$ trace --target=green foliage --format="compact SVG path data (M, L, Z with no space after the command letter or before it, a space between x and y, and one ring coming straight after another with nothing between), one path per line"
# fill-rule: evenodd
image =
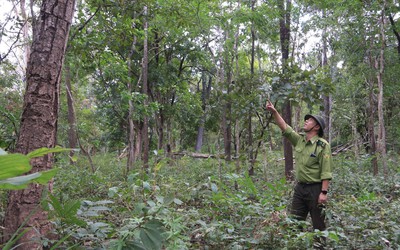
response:
M21 76L18 74L17 69L10 61L4 61L0 63L0 132L0 147L9 150L13 150L17 138L19 122L18 118L20 117L22 110L22 106L21 97L23 82L22 84Z
M47 203L44 203L44 205L50 212L50 205L51 207L51 211L55 213L53 216L60 220L60 224L59 227L62 228L66 226L64 225L73 225L84 226L85 222L81 220L76 217L78 209L80 208L81 204L79 201L70 201L63 204L54 196L50 194L49 199Z
M59 152L70 151L70 149L66 149L58 147L52 149L44 148L38 149L26 155L18 154L8 154L0 148L0 189L6 189L13 190L26 188L28 184L32 183L45 184L51 180L56 173L57 169L53 169L45 171L37 172L31 174L23 175L31 170L30 160L33 158L40 157L50 153L55 153Z
M66 246L75 247L80 245L87 241L90 241L92 245L102 246L104 241L110 234L113 230L110 224L95 220L101 217L102 213L110 211L109 205L113 203L112 201L104 200L93 202L88 200L80 201L76 200L62 201L55 196L50 194L48 198L42 202L43 207L49 213L49 217L53 222L55 226L55 234L64 236L59 240L45 240L43 243L44 246L52 246L52 249L59 249L56 247L61 247Z
M31 170L30 160L34 158L43 156L52 153L57 153L71 150L57 147L52 149L46 148L41 148L31 152L26 155L18 154L7 154L4 150L0 148L0 189L13 190L24 189L31 183L46 184L53 178L56 173L57 169L52 169L52 170L36 172L32 174L24 174ZM28 228L24 229L25 222L30 219L31 214L29 214L25 221L18 228L11 237L2 247L2 249L13 249L15 243L26 233L31 229ZM33 214L36 211L32 211Z
M294 220L288 213L291 199L293 185L282 179L281 167L274 159L274 152L270 152L271 159L266 168L260 169L259 174L251 177L244 173L233 173L235 167L228 164L221 165L222 175L217 175L218 161L214 159L194 159L187 157L176 159L164 158L155 163L149 174L138 172L129 173L126 180L122 178L123 166L118 167L110 155L101 157L95 176L102 180L96 183L98 189L95 200L89 198L94 198L93 193L88 193L86 186L91 186L83 176L84 168L63 167L56 177L55 188L57 200L50 199L53 208L52 219L56 223L59 236L70 235L60 246L82 246L90 241L90 247L102 249L193 249L203 248L224 249L230 248L247 249L295 248L305 249L312 248L315 238L325 237L329 248L335 249L358 248L368 249L383 248L389 244L393 248L400 246L398 219L400 215L398 211L400 194L398 169L392 166L393 176L384 180L382 176L373 177L368 169L369 163L368 157L355 160L348 155L335 156L335 176L330 188L329 196L330 200L326 208L328 231L313 231L309 220L303 222ZM73 196L83 200L79 203L76 199L61 202L60 198ZM72 176L80 176L72 183L67 181ZM72 186L68 189L61 188L65 182ZM74 218L86 223L74 222ZM62 225L61 221L70 221Z

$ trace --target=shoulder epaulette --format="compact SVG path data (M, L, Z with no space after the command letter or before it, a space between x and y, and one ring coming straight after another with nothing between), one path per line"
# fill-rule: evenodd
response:
M321 148L325 148L327 142L323 141L320 139L317 141L317 145L323 147Z

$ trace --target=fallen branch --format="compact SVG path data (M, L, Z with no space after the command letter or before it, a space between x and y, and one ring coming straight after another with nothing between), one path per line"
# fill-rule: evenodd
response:
M175 152L171 154L174 156L188 156L194 158L201 158L205 159L212 158L217 158L217 156L212 154L208 154L192 152ZM224 158L223 154L222 156L219 156L219 158Z

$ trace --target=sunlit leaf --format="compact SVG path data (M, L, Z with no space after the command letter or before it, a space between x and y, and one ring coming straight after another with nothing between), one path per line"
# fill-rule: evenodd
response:
M30 160L27 156L20 154L8 154L4 155L1 155L0 158L0 180L12 177L16 177L17 176L25 173L31 170L32 166L30 164Z

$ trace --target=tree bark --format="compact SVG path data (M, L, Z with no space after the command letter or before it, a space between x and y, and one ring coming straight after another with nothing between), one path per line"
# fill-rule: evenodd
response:
M280 39L281 45L282 63L282 67L283 83L287 82L288 80L286 75L288 71L289 48L290 42L290 18L291 4L291 0L283 0L278 1L278 7L281 11L280 24ZM285 162L285 173L286 179L291 180L293 179L292 173L293 171L293 151L292 146L288 140L285 138L283 139ZM288 125L291 125L291 115L291 106L290 101L285 101L283 108L282 116Z
M285 138L283 140L284 149L285 167L285 175L287 180L292 180L293 178L293 151L292 146L289 140ZM288 101L283 105L283 109L282 116L286 123L290 125L292 122L291 115L292 117L291 110L291 105L289 101Z
M22 115L20 132L16 147L16 152L26 154L36 149L43 147L53 148L56 143L57 122L58 116L61 71L69 32L74 10L75 0L43 0L39 19L35 29L37 33L33 38L31 53L27 68L27 85L24 97L24 107ZM17 243L21 245L17 249L42 249L41 243L37 241L49 234L52 225L48 222L46 212L41 209L40 202L44 186L34 184L23 190L10 192L4 222L4 240L8 240L11 235L16 232L19 226L29 229ZM32 172L47 170L52 168L52 155L33 159L31 163L33 167Z

